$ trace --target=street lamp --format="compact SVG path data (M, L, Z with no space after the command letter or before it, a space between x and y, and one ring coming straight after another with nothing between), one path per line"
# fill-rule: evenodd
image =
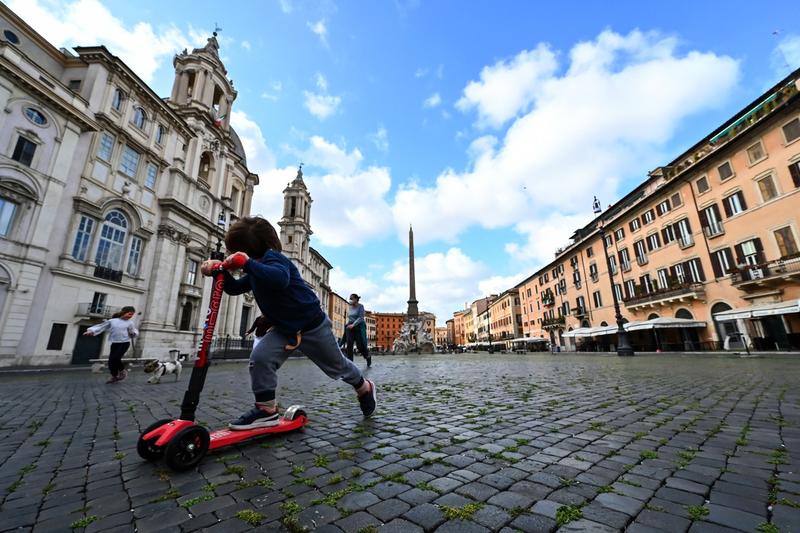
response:
M221 249L223 244L222 240L225 230L226 223L226 219L224 211L221 211L217 221L217 225L220 230L218 234L218 240L216 244L216 250L211 252L210 258L213 260L224 260L225 256Z
M600 231L601 243L605 256L606 264L609 277L615 313L615 317L618 328L617 333L618 337L617 348L617 352L618 356L631 356L635 355L634 351L629 342L627 333L624 328L624 324L620 309L620 306L614 286L614 282L608 250L605 239L605 229L602 220L598 226ZM593 203L593 213L598 216L601 212L600 202L595 195Z
M492 339L491 336L491 317L488 307L487 309L487 331L489 347L488 350L489 353L493 353Z

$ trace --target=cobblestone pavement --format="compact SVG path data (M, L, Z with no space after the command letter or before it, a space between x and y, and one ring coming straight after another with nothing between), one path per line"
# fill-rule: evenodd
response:
M265 438L207 456L196 470L179 474L141 460L134 449L140 429L159 419L176 415L189 372L177 384L168 376L161 385L149 385L140 369L119 385L104 385L105 376L80 371L0 375L0 530L67 531L245 531L257 526L259 530L377 531L619 531L643 532L666 531L800 531L800 359L663 355L629 358L558 355L483 355L379 357L370 373L379 386L379 414L363 422L351 387L329 380L307 360L290 360L282 370L281 402L306 404L312 421L303 431ZM214 365L199 410L199 421L212 427L226 423L251 404L246 364Z

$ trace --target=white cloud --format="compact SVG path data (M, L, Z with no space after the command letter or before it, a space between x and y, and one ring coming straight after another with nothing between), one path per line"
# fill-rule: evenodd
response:
M328 82L324 75L318 72L315 74L315 83L319 92L304 91L305 100L304 105L310 113L319 119L323 120L336 113L341 103L341 97L327 94L328 88Z
M191 29L185 32L172 24L156 29L148 22L138 22L128 27L97 0L80 0L57 2L42 0L9 0L7 5L57 47L66 47L79 45L88 46L99 44L105 45L111 52L120 57L146 82L152 82L155 72L163 62L182 49L204 44L207 34Z
M456 107L463 112L477 109L479 116L478 124L483 127L487 126L498 127L521 112L526 111L543 88L542 82L553 75L557 67L556 55L545 44L540 44L536 49L522 52L509 61L501 61L491 66L484 67L480 74L480 81L472 81L465 87L462 97L456 102Z
M421 67L416 70L414 74L415 78L421 78L427 75L430 70L430 69Z
M358 147L349 152L330 142L319 136L312 136L309 140L309 145L307 149L295 152L302 160L307 165L323 169L335 173L346 175L350 175L355 174L363 158L363 156Z
M307 26L311 32L318 36L323 46L328 47L327 34L328 30L324 19L321 19L315 22L307 22Z
M262 92L261 95L262 98L274 101L278 100L283 87L281 81L275 81L270 84L270 89Z
M486 296L494 294L498 295L512 288L527 276L523 274L516 274L508 276L492 276L482 280L478 283L478 287L480 296Z
M288 14L292 12L293 10L293 5L292 0L279 0L279 4L281 9L284 14Z
M790 34L782 38L774 50L772 56L772 63L775 70L779 73L781 77L788 75L790 71L800 66L800 35Z
M260 214L273 221L279 216L282 208L282 191L284 183L275 181L275 157L268 145L258 124L253 120L243 110L234 110L231 114L231 125L240 137L247 157L247 165L250 171L259 175L259 185L255 187L251 212L255 214Z
M246 40L243 40L241 43L241 47L246 50L250 51L252 48L252 46L250 42Z
M471 82L468 100L478 113L478 120L513 120L501 137L481 137L469 146L470 163L465 170L445 169L432 185L422 186L415 182L401 183L392 205L398 237L402 239L410 221L414 223L420 243L437 240L450 241L472 226L495 228L513 227L526 241L508 246L507 251L517 258L542 261L552 256L553 243L566 244L574 228L591 217L591 200L595 194L608 204L618 196L618 185L623 178L644 177L647 170L674 155L661 153L680 123L690 115L722 104L739 77L739 62L729 57L695 51L678 53L676 40L653 33L632 32L624 36L607 30L592 41L576 44L569 53L567 65L550 67L545 55L559 56L542 45L509 61L503 61L482 70L481 82ZM525 79L529 86L517 88L506 96L517 104L505 108L492 102L497 77ZM540 62L535 69L521 64L535 59Z
M438 92L433 94L429 97L425 99L423 103L423 107L428 108L434 108L440 105L442 100L440 95Z
M385 127L379 126L378 130L374 133L369 136L370 139L379 151L386 152L390 149L389 148L388 132Z

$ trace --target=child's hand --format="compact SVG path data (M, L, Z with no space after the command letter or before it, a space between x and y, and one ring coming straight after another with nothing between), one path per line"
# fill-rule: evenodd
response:
M223 267L227 270L238 270L244 267L249 258L247 254L243 252L237 252L230 255L225 259L223 263Z
M88 330L83 333L83 336L91 336L95 335L90 331Z
M206 276L211 276L218 267L222 262L218 260L205 260L201 265L201 273Z

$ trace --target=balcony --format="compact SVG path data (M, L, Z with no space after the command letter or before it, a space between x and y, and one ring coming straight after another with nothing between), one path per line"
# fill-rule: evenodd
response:
M117 282L121 282L122 278L123 272L119 270L114 270L106 267L96 266L94 270L94 277L101 279Z
M597 283L599 279L599 274L596 272L590 274L590 277L593 283Z
M576 280L575 282L574 280L574 285L576 289L580 289L582 287L582 283L580 280Z
M110 318L121 309L118 307L114 307L102 304L88 303L79 303L75 315L77 317L82 317L101 318L105 319Z
M781 285L800 281L800 254L793 254L793 256L762 264L744 267L735 269L731 276L732 284L740 290L748 291L781 286Z
M574 309L573 309L571 314L575 317L578 318L583 318L587 316L587 312L586 308L582 307L578 307Z
M724 226L722 221L718 221L716 222L709 222L709 225L703 227L703 231L707 238L713 238L725 234Z
M195 298L202 298L202 287L194 286L196 285L185 283L180 284L180 295Z
M647 264L648 263L648 259L647 255L637 255L636 259L637 263L639 266L643 266Z
M685 249L690 247L694 245L694 240L691 234L681 235L677 237L678 244L681 249Z
M551 294L547 293L541 296L542 305L549 307L555 304L554 296Z
M688 283L674 283L663 289L657 289L647 294L635 294L628 298L624 298L623 302L627 308L632 309L661 306L672 304L678 302L684 302L692 300L705 300L705 292L703 284L699 283ZM640 287L636 286L636 293L640 292Z
M564 327L565 323L565 316L559 316L552 318L547 318L543 319L542 326L543 329L556 329L560 327Z
M631 266L630 262L625 262L621 263L621 268L622 272L628 272L631 270Z

